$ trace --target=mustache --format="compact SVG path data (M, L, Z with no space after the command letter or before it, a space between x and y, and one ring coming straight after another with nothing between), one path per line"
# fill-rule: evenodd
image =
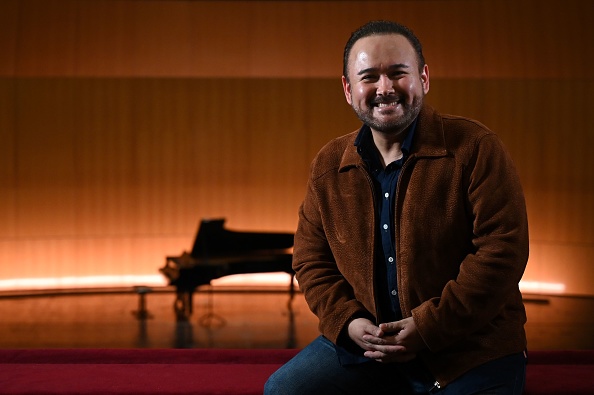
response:
M398 95L394 94L389 94L391 95L386 95L376 96L371 102L374 104L385 104L390 103L399 102L403 99Z

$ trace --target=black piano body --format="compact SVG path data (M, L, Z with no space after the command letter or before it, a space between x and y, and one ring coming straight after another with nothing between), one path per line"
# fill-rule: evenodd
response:
M292 295L294 272L292 268L292 250L294 238L293 233L243 232L229 230L224 228L225 219L203 219L200 223L194 243L190 252L185 252L180 256L166 258L165 266L158 270L168 278L169 284L176 287L177 294L174 309L178 320L183 321L188 320L192 313L192 296L197 287L208 284L214 279L233 274L275 272L285 272L291 274L290 290Z

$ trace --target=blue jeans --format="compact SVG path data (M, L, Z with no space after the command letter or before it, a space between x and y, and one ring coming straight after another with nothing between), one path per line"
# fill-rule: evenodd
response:
M434 381L431 375L419 361L395 364L380 363L372 360L364 363L349 365L340 364L334 344L321 335L311 343L292 359L275 372L265 383L264 395L286 395L379 394L415 394L464 395L479 394L522 395L524 385L526 361L523 353L516 354L486 363L468 372L441 389L433 388Z

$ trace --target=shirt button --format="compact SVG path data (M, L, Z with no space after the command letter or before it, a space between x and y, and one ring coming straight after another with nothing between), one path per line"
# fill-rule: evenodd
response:
M395 296L397 295L397 291L396 290L392 290L391 293L394 297Z
M387 230L388 229L388 225L386 224L384 224L383 227L384 230Z
M391 264L392 263L394 262L394 258L393 257L389 257L388 260Z
M389 193L387 192L384 194L385 198L388 198L389 197Z

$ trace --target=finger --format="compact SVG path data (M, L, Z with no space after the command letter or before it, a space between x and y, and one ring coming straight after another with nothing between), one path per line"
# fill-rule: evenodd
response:
M364 354L365 357L376 360L380 360L386 358L387 355L379 351L366 351Z
M372 354L371 353L368 355L364 355L367 357L381 363L400 363L407 362L413 360L417 355L413 353L395 354L390 354L392 355L378 353Z
M371 335L365 335L361 338L370 345L384 345L388 344L388 342L385 338L373 336Z
M408 351L405 347L401 346L390 345L386 346L380 345L375 345L371 344L365 349L369 352L378 352L382 354L388 355L408 353Z
M369 334L376 336L381 336L382 332L379 327L375 325L369 321L359 321L360 325L359 324L359 329L362 333Z
M388 333L392 333L401 331L404 327L402 321L394 321L396 322L392 322L384 323L380 324L379 327L383 332Z
M380 328L380 327L373 325L368 325L365 329L365 331L366 333L375 337L380 337L384 335L384 333Z
M365 335L361 338L367 343L373 345L383 345L390 346L400 345L398 336L388 336L378 337L367 335Z

